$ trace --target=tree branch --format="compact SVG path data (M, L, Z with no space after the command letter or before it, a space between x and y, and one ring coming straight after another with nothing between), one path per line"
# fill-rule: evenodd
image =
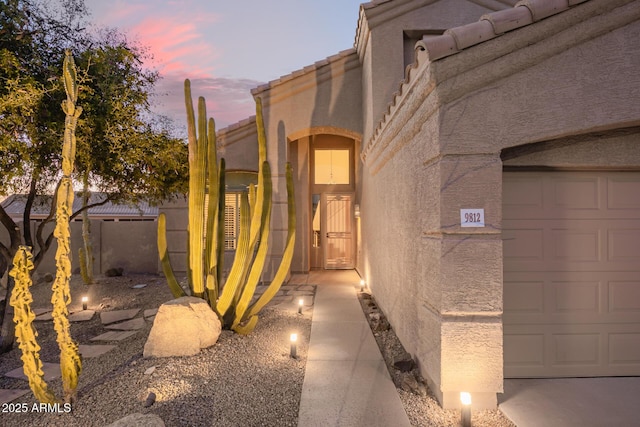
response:
M2 277L8 266L12 261L13 256L16 252L20 244L20 237L19 228L10 216L6 212L4 208L0 204L0 221L8 232L10 240L9 247L0 242L0 256L3 258L0 261L0 277Z
M43 240L42 235L44 229L44 225L48 222L50 222L53 216L51 213L39 226L37 232L37 239L39 250L37 254L35 254L33 259L34 265L34 269L36 269L48 250L54 238L53 231L47 236L46 240ZM100 206L112 201L115 197L108 195L105 200L87 205L87 206L80 209L70 216L70 220L72 220L82 212L93 207ZM54 195L51 212L54 212L54 207L56 202L57 196Z
M30 220L31 216L31 211L34 201L36 197L36 175L34 174L31 179L29 191L27 197L23 214L23 232L24 242L26 246L33 247L33 243L31 231L31 224Z

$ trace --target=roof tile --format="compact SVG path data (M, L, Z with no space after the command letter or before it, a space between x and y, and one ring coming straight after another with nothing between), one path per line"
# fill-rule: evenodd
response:
M496 37L491 23L486 20L482 20L462 26L456 27L445 31L445 34L450 34L455 40L458 51L479 43Z
M425 37L419 44L428 51L428 55L431 61L445 57L464 49L495 37L509 31L516 29L561 12L576 4L582 3L589 0L521 0L513 8L490 13L482 16L479 22L449 29L442 36L434 37ZM453 37L456 43L456 49L451 49L451 41L445 37Z
M524 7L517 7L515 8L507 9L493 13L483 15L480 19L488 21L492 24L495 34L499 35L512 30L529 24L533 22L533 18L528 8Z
M522 6L528 8L531 13L534 22L535 22L558 13L568 8L569 6L568 0L521 0L516 4L516 8Z

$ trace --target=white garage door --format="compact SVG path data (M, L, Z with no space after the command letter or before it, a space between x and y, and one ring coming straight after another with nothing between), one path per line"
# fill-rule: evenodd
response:
M504 172L503 184L504 321L504 377L548 377L640 375L640 172Z

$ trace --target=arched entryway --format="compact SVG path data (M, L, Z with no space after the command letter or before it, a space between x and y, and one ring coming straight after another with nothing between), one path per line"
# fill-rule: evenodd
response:
M304 135L295 135L295 139L290 139L290 159L296 173L296 203L298 211L297 246L291 271L308 271L312 269L350 269L355 267L357 262L357 191L358 171L356 154L359 141L358 136L350 132L322 128Z

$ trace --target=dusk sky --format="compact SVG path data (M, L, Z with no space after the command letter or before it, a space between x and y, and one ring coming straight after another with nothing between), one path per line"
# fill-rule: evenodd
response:
M250 0L232 1L210 0L118 0L106 2L102 0L86 0L93 22L100 26L117 27L134 39L149 47L155 59L148 66L159 71L163 78L157 86L156 111L174 118L177 128L185 127L183 84L185 78L191 79L194 98L203 95L207 100L208 116L214 116L218 129L255 114L255 106L250 89L344 50L353 47L358 17L360 0Z

